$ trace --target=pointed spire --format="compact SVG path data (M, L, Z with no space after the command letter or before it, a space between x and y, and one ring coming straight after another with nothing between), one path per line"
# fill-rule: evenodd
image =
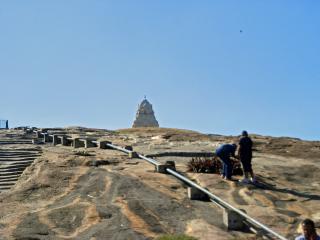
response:
M159 125L155 117L154 112L152 108L152 104L146 99L146 97L145 95L143 101L139 104L138 109L136 114L136 118L134 122L132 127L134 128L137 127L159 127Z

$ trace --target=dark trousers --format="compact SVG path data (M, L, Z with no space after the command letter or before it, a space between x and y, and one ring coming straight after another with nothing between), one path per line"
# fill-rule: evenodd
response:
M243 155L245 156L240 155L240 160L242 164L244 172L252 172L252 166L251 161L252 157L251 156L247 156Z
M223 162L222 167L222 175L225 176L225 177L230 179L232 175L233 167L231 161L229 157L221 156L220 158L222 161Z

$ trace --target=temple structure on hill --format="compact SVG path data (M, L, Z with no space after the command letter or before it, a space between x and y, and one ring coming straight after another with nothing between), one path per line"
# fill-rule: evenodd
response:
M134 128L143 127L159 127L158 121L156 120L152 106L152 105L145 97L143 101L138 105L138 109L136 114L136 118L134 122L132 127Z

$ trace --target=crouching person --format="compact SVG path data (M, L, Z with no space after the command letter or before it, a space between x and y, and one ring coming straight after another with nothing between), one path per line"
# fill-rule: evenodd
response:
M237 148L237 145L235 144L223 144L217 148L215 152L216 155L221 159L222 163L222 167L221 174L222 178L228 180L232 180L232 176L233 166L230 157L235 157L235 153Z

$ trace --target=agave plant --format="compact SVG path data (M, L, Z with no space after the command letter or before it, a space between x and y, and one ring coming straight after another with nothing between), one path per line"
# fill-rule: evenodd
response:
M214 173L219 173L221 166L221 162L216 158L199 157L195 157L190 160L187 165L188 169L188 171L195 172Z
M218 157L207 158L209 157L195 157L190 160L187 165L188 171L192 172L205 173L213 173L220 174L222 168L222 164L221 159L220 161ZM233 175L243 175L243 173L240 162L235 160L231 159L231 162L233 166Z

